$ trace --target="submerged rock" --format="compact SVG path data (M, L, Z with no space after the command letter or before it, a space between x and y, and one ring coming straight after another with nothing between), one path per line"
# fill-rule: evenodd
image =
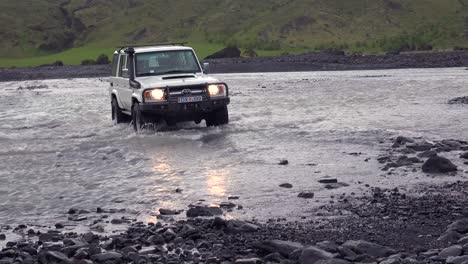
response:
M314 193L313 192L305 191L298 194L298 196L299 198L310 199L314 197Z
M448 104L468 104L468 96L464 96L462 97L457 97L452 99L448 101Z
M277 164L280 165L288 165L289 163L289 161L287 160L282 160Z
M332 183L336 183L339 181L335 178L322 178L317 181L320 183L325 183L323 184Z
M454 165L451 161L446 158L438 156L435 156L430 158L423 164L422 168L423 172L428 173L445 173L450 172L457 171L457 166Z
M293 185L289 183L282 183L284 184L280 184L279 187L286 188L293 188Z

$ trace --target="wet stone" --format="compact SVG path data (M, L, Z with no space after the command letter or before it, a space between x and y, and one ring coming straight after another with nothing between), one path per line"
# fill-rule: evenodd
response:
M263 241L259 241L254 243L254 247L263 251L270 253L278 253L286 257L288 257L289 254L298 249L303 249L304 246L302 244L295 242L279 240L267 240Z
M0 241L2 241L6 240L6 235L4 234L0 234Z
M409 148L419 152L420 151L427 151L432 149L433 145L433 144L426 142L424 143L417 143L409 145L407 145L407 148Z
M279 187L286 188L293 188L293 185L289 183L283 183L279 185Z
M446 158L438 156L436 156L428 159L424 164L422 168L423 172L428 173L445 173L450 172L457 171L457 166L454 165L451 161Z
M410 143L414 143L415 140L411 138L402 136L398 136L395 141L395 143L402 144Z
M417 154L418 157L423 158L427 158L437 156L437 152L433 150L427 150L429 151L425 151Z
M236 204L229 202L222 202L219 206L222 208L232 208L236 207Z
M107 253L102 253L94 255L91 258L96 261L101 262L110 261L119 261L122 259L122 255L120 253L114 252L105 252Z
M261 259L257 258L246 258L242 259L239 259L234 262L237 264L261 264L264 262Z
M333 254L321 249L314 246L311 246L304 248L301 255L299 259L299 263L302 264L313 264L320 260L324 260L331 259L335 256Z
M221 215L223 213L222 212L221 208L217 207L197 206L190 208L186 213L187 217L209 216Z
M374 243L361 240L350 240L345 242L342 246L345 247L349 248L355 252L358 253L362 254L366 254L370 256L378 258L381 257L386 257L391 255L397 252L393 249L383 246Z
M330 178L326 177L328 178L322 178L317 181L320 183L325 183L323 184L332 183L336 183L339 181L335 178Z
M453 257L460 256L462 253L462 246L459 245L455 245L444 249L439 253L439 257L445 259L446 259L449 257Z
M282 160L277 164L280 165L288 165L289 163L289 161L287 160Z
M310 199L314 198L314 194L313 192L305 191L298 194L298 196L299 198Z
M178 215L179 213L180 212L176 211L173 210L160 208L159 211L160 215Z
M468 152L466 152L462 154L461 153L460 158L464 159L468 159Z

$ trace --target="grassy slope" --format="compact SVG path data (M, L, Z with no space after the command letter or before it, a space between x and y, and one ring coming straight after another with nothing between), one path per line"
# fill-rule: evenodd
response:
M0 11L0 66L24 66L44 64L60 60L68 64L77 64L85 58L95 58L102 53L110 54L115 46L124 43L146 43L185 40L195 47L201 58L228 44L236 44L244 48L253 48L261 55L273 55L285 52L295 53L313 49L338 48L354 52L380 52L387 51L406 43L418 45L422 43L431 45L437 49L445 49L457 46L468 46L468 41L464 34L464 20L468 15L468 0L269 0L261 1L239 0L212 0L182 1L158 0L49 0L45 1L1 0ZM75 34L74 48L59 53L39 51L39 45L60 39L65 31ZM83 23L86 29L78 32L74 21L71 25L64 22L68 17L58 7L62 2L66 12Z

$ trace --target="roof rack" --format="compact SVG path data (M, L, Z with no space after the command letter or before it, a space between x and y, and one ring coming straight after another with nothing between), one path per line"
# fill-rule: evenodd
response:
M119 46L117 47L119 52L123 49L129 47L134 47L132 48L141 47L159 46L186 46L184 45L188 43L186 42L169 42L167 43L163 43L147 44L141 45L131 44L123 46Z

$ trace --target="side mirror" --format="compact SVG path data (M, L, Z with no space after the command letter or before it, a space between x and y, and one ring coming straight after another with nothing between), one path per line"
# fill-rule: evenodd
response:
M129 78L129 70L127 69L122 69L122 77L125 78Z
M208 62L203 63L203 67L202 65L204 73L207 74L209 73L210 65Z

